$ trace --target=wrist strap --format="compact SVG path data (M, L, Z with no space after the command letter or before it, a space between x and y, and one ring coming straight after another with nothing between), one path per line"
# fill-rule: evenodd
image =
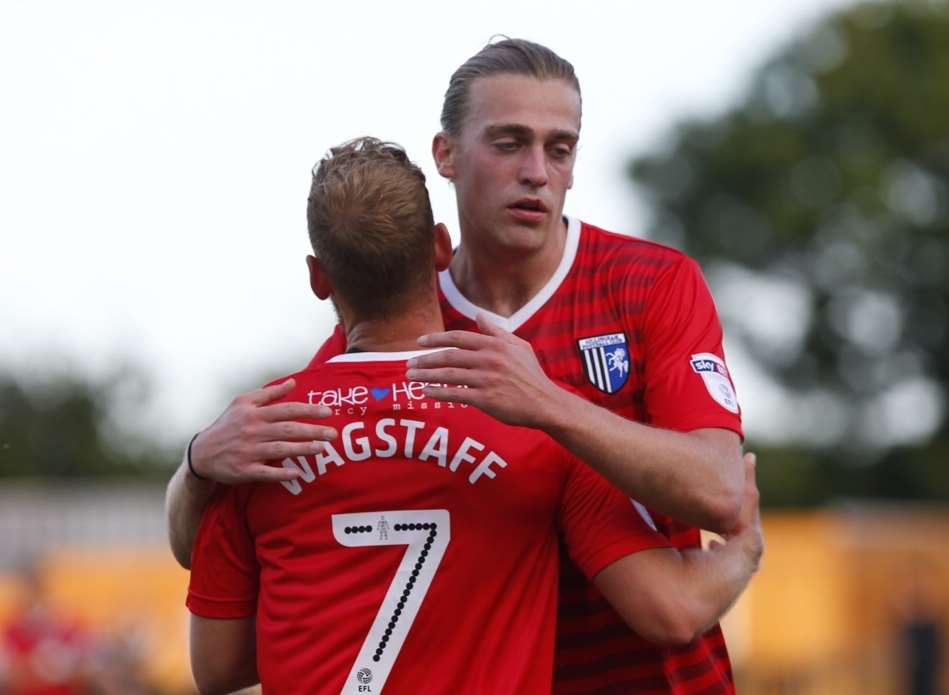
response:
M200 433L198 431L191 439L187 447L186 458L189 471L196 479L204 481L210 480L210 478L197 473L192 463L192 444Z

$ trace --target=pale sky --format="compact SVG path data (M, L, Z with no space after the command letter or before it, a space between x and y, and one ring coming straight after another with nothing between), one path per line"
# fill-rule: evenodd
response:
M102 374L124 360L140 364L156 378L154 398L123 407L124 422L168 442L208 425L235 390L268 371L274 375L302 367L335 323L331 308L311 296L306 277L305 203L311 167L331 145L366 133L402 144L427 174L436 217L457 230L453 192L434 170L429 151L450 73L498 32L547 44L574 64L583 89L584 117L574 185L565 212L606 228L636 234L645 227L645 214L623 172L630 158L664 140L675 121L717 113L741 96L752 70L817 18L849 0L773 0L769 3L497 1L476 3L308 2L64 2L5 0L0 11L0 191L0 235L0 366L25 376L52 369ZM730 361L750 434L766 435L776 398L740 355Z

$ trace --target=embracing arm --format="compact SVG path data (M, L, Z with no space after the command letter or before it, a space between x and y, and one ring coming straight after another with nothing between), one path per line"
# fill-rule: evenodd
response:
M685 433L665 430L633 422L595 405L557 385L546 376L528 342L490 323L484 316L477 317L480 332L452 331L423 337L420 343L426 347L458 347L410 359L408 378L433 384L447 384L452 386L426 386L428 397L473 405L506 423L541 429L631 497L678 520L721 533L730 530L739 516L742 490L741 450L738 435L725 429L707 428Z
M646 550L626 557L610 565L594 578L595 585L632 629L649 641L660 644L680 645L689 643L712 627L727 610L745 587L753 571L751 561L742 549L726 543L706 551L695 549L679 551L669 548Z
M170 546L177 561L186 569L190 568L193 543L205 507L213 492L216 483L233 484L260 481L276 481L289 480L299 476L299 470L266 465L268 460L318 453L322 450L322 442L333 439L337 434L333 428L295 421L327 417L331 411L324 406L297 402L271 403L291 392L295 384L294 379L259 389L236 397L218 419L194 439L191 448L192 467L207 481L199 479L188 469L187 457L181 462L166 488L165 507Z
M686 432L666 430L631 421L557 386L545 400L537 426L631 497L676 519L720 533L730 530L737 520L741 503L741 443L737 434L726 429L707 428Z
M201 695L224 695L259 683L256 661L255 617L235 619L215 619L205 618L192 614L190 624L190 651L193 677Z
M166 489L165 502L166 522L171 550L175 558L184 569L191 569L191 553L203 511L213 493L216 482L209 480L200 480L189 472L186 458L180 464L170 480Z
M669 548L646 550L630 555L611 564L595 576L594 583L632 629L645 638L656 643L678 645L687 644L711 628L730 607L743 590L758 567L764 547L758 508L758 493L754 479L754 454L746 454L745 459L745 487L742 511L734 530L723 544L715 543L708 550L690 549L679 551Z

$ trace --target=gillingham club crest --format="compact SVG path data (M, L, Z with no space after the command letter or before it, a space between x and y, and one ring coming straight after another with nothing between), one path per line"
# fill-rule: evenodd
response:
M624 333L613 333L584 338L577 341L585 374L589 382L602 392L612 394L622 388L628 380L630 365L628 344Z

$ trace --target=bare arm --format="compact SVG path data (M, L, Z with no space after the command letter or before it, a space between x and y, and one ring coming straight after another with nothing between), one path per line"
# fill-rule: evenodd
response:
M331 411L325 406L294 402L271 404L275 400L288 394L294 387L294 379L237 396L212 425L197 436L191 447L191 464L198 474L209 480L200 480L188 470L187 459L183 460L169 482L166 490L165 507L170 546L177 561L186 569L190 568L192 547L204 508L213 493L215 483L234 484L247 482L289 480L299 476L299 470L266 465L268 460L318 453L322 450L322 442L333 439L336 435L334 428L297 422L301 419L316 419L328 416Z
M710 428L679 432L652 427L631 421L563 389L559 389L559 398L548 400L550 407L541 428L581 460L586 462L622 491L646 505L685 522L720 533L729 531L737 521L741 502L741 443L737 434L729 430Z
M259 683L256 660L255 617L229 620L205 618L192 614L190 624L190 648L192 673L199 692L203 695L224 695Z
M459 347L410 359L408 378L419 381L468 387L462 388L426 386L426 394L437 399L472 404L506 423L542 429L582 460L588 463L625 493L644 504L688 523L721 533L729 530L738 518L741 503L742 479L740 444L737 434L723 429L702 429L687 433L659 429L627 420L558 386L544 374L529 343L501 329L479 315L478 324L482 332L452 331L423 337L421 344L427 347Z
M171 549L175 558L184 569L191 569L191 552L204 509L213 492L216 482L209 480L203 482L190 473L186 460L183 460L171 478L166 489L165 504L166 521Z
M746 478L742 512L733 533L728 536L724 544L714 544L709 550L691 549L680 551L669 549L648 550L630 555L608 566L593 579L595 584L632 629L648 640L663 644L688 644L714 625L739 596L758 567L764 547L758 507L758 493L754 478L754 454L746 454L745 459Z

